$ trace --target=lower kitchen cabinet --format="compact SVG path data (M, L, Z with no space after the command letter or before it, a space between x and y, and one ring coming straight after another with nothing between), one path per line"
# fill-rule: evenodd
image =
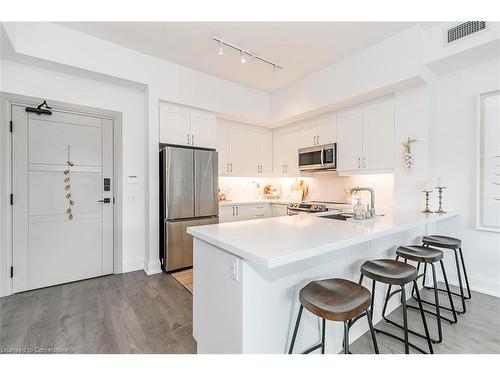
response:
M288 204L280 204L276 203L271 205L271 215L272 217L287 216L288 212L287 208Z
M272 216L272 211L270 203L264 203L262 204L257 204L221 206L219 209L219 223L256 219L258 219Z

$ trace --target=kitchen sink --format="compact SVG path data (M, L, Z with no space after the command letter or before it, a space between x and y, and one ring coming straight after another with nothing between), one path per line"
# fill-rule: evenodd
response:
M318 217L323 218L339 220L346 221L347 219L352 217L352 215L348 214L332 214L330 215L323 215Z

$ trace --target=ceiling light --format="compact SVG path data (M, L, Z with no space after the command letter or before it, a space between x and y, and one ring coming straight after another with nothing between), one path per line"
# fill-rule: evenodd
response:
M264 63L273 66L273 74L277 74L281 70L285 68L281 66L274 62L262 57L250 51L244 49L228 42L224 41L217 37L213 37L211 38L219 44L218 51L218 55L224 55L224 47L227 47L240 53L240 62L243 64L247 62L247 57L250 56L252 60L257 60Z

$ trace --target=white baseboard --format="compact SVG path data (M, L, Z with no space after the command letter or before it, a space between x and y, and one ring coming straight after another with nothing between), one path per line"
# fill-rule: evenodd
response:
M144 269L144 258L138 258L134 259L127 259L123 261L122 270L123 273L135 271Z
M147 275L151 275L160 273L162 272L161 267L160 261L158 259L156 260L150 260L149 264L148 265L144 270L145 271Z

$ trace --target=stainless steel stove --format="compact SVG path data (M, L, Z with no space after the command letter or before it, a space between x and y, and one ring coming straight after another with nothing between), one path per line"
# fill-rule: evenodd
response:
M293 203L289 203L287 209L288 216L302 214L316 213L320 212L342 210L343 206L347 207L348 205L347 203L339 202L330 202L308 201L310 202Z

